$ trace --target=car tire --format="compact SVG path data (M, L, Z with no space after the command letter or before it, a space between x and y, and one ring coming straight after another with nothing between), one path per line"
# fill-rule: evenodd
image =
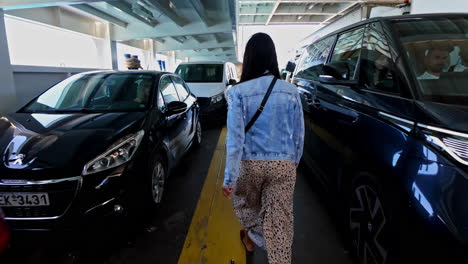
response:
M147 186L145 186L147 190L146 200L146 204L150 207L155 208L159 207L162 201L167 180L168 176L167 162L160 156L162 155L156 155L151 161L148 165L147 172Z
M202 130L201 123L199 120L197 123L195 132L193 142L193 146L195 147L199 147L201 145L202 141Z
M366 173L359 173L352 181L345 197L345 231L350 243L351 250L358 263L371 263L380 264L397 263L397 255L396 244L399 230L397 227L399 221L395 218L396 214L394 214L399 199L394 197L372 174Z

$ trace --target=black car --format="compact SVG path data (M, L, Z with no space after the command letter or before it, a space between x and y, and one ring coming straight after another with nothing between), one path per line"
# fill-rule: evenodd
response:
M429 14L374 18L352 25L323 37L305 48L294 74L293 83L297 85L303 105L306 130L303 161L322 185L343 225L354 253L360 263L456 263L467 258L468 229L468 71L468 14Z
M0 203L11 229L37 229L73 228L74 223L90 216L118 213L139 205L151 206L160 204L165 182L171 170L192 145L201 144L201 127L198 121L199 109L196 100L180 77L166 72L146 71L99 71L74 75L53 86L15 113L0 118Z

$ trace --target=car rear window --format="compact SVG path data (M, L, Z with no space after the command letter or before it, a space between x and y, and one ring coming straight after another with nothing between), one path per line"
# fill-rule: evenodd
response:
M175 72L177 74L183 78L185 82L208 82L206 83L215 82L223 82L223 64L183 64L179 65Z

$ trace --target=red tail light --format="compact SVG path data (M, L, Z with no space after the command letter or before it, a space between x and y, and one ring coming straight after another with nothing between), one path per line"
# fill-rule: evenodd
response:
M6 222L1 218L0 219L0 254L5 250L8 244L9 238L10 238L10 234L8 230Z

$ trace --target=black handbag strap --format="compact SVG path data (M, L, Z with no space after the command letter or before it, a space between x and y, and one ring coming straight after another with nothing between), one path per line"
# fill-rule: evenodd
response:
M268 99L277 80L277 77L274 77L259 107L254 115L245 128L245 134L247 133L256 121L260 115L263 111L266 103Z

